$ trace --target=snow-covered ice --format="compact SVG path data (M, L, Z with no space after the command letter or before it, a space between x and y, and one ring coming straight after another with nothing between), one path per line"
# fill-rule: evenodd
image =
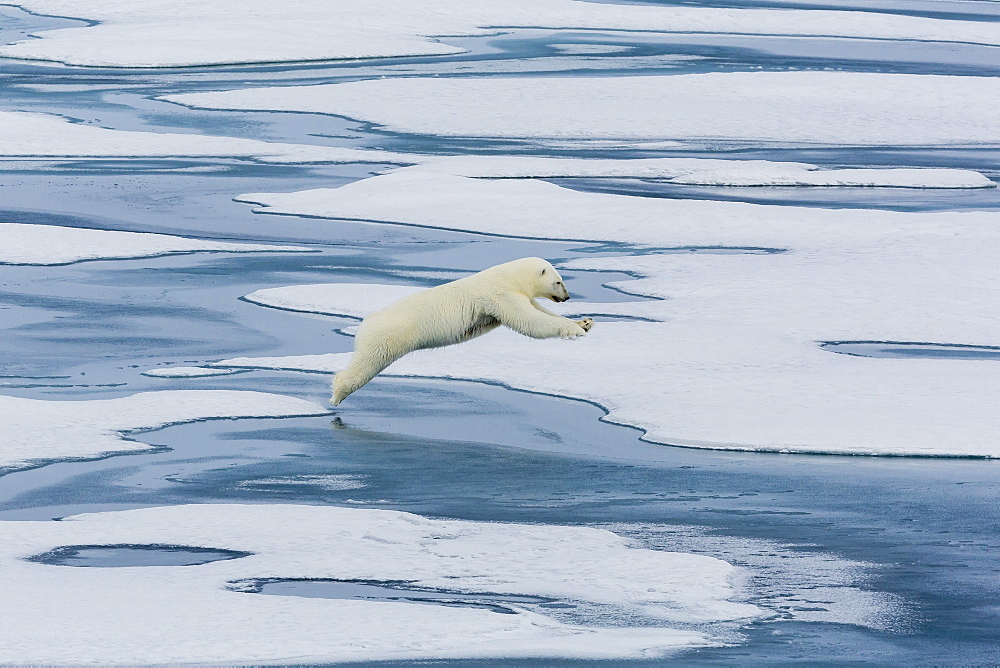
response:
M908 213L873 210L835 210L725 202L657 199L577 192L533 180L488 180L403 170L331 190L249 197L283 213L385 221L513 236L613 242L642 246L654 252L637 255L579 259L564 265L565 269L628 272L641 277L618 285L629 292L663 299L601 304L567 304L557 307L567 314L601 313L640 317L653 322L602 322L580 342L530 341L501 331L460 346L406 356L387 371L394 374L487 380L530 390L591 400L608 408L612 421L642 427L651 441L713 448L865 454L999 456L1000 417L995 412L1000 380L989 366L963 360L920 359L890 360L835 355L819 347L823 341L904 341L996 345L996 305L1000 300L995 270L1000 231L991 212ZM327 286L261 290L252 300L287 309L358 316L406 293L400 286ZM333 371L342 367L347 354L229 360L220 365ZM662 248L720 247L781 249L779 253L714 255L654 251Z
M369 162L409 163L408 158L389 152L311 145L273 143L249 139L206 135L115 130L72 122L64 118L41 113L0 111L0 157L68 157L209 157L244 158L273 163L324 162L334 163Z
M326 414L326 410L315 403L281 395L251 391L201 390L146 392L113 399L66 401L51 401L0 395L0 412L4 417L0 427L0 470L25 467L47 460L70 458L93 458L115 453L140 451L150 446L126 436L128 432L151 429L170 424L217 418L258 417L279 417Z
M845 11L655 7L562 0L508 0L488 3L471 0L391 0L375 3L353 0L324 3L296 0L248 5L237 0L218 0L209 4L192 0L93 0L82 6L73 0L18 0L18 6L37 13L86 19L98 24L40 32L35 37L0 47L0 56L49 60L78 65L124 67L171 67L218 64L263 63L462 53L465 49L445 43L447 36L485 35L502 28L527 27L649 31L683 33L714 33L843 37L951 42L998 45L1000 36L989 23Z
M313 248L294 246L221 242L159 234L77 228L63 226L13 223L0 223L0 264L47 265L64 264L88 260L130 259L183 253L216 252L312 252Z
M341 115L378 124L391 131L467 137L642 139L667 139L694 142L715 140L834 145L978 145L1000 143L1000 78L989 77L802 71L798 72L747 72L625 77L438 77L381 79L344 83L172 95L165 99L200 108L294 111Z
M419 169L404 169L337 187L285 193L255 193L239 195L237 200L259 204L256 212L375 221L516 237L616 242L644 247L731 246L826 249L858 239L888 240L898 233L917 230L947 234L961 230L991 236L996 216L990 212L955 212L909 213L863 209L829 209L696 200L682 200L581 192L534 179L481 179ZM972 239L955 240L976 247ZM988 252L981 248L975 255Z
M721 643L714 632L764 614L758 607L733 601L732 566L712 557L631 547L612 532L592 528L435 520L393 511L286 505L189 505L81 515L55 521L2 522L0 581L7 600L18 604L0 606L0 625L4 630L0 664L316 663L375 660L490 657L655 658L680 649ZM540 607L517 606L517 614L501 614L480 608L413 605L403 602L260 595L246 592L246 584L273 577L408 582L407 586L486 594L519 594L554 598L560 602L600 605L632 620L630 627L573 625L555 620ZM251 556L194 566L87 568L49 565L25 560L62 545L178 545L252 552Z

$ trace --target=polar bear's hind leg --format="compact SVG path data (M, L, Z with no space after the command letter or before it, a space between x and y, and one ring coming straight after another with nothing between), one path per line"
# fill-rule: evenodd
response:
M335 406L339 405L346 397L362 387L393 362L405 353L393 351L383 346L365 346L356 350L347 367L336 374L333 380L331 403Z

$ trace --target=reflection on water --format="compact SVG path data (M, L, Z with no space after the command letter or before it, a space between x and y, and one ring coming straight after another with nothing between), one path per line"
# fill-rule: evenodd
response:
M640 441L640 432L599 421L604 411L593 405L473 383L378 378L340 417L190 423L142 435L157 448L140 455L57 463L0 477L0 519L51 519L81 512L200 502L304 503L399 509L443 518L604 526L647 548L710 554L742 567L741 592L777 615L773 621L752 624L734 647L695 650L682 660L717 665L801 663L991 664L1000 645L996 568L1000 467L992 461L944 461L715 452L657 446ZM0 161L1 221L315 245L316 254L169 257L48 267L0 267L0 392L47 399L108 398L151 389L251 389L325 401L327 376L252 371L229 376L155 378L143 371L197 365L223 357L341 352L351 348L349 319L292 314L239 301L241 296L262 288L339 281L431 285L516 257L538 254L558 262L596 254L679 253L781 253L784 248L634 248L496 238L430 229L255 214L231 198L247 192L281 192L342 185L384 170L386 165L278 165L233 158L14 159ZM470 50L465 55L333 63L142 70L93 69L8 61L0 69L0 109L43 111L114 129L211 134L273 141L432 153L516 154L573 157L704 157L804 162L827 167L957 167L1000 176L1000 158L993 148L809 148L711 142L682 147L670 142L460 139L389 133L349 119L311 114L194 110L155 99L164 94L249 86L326 83L382 76L622 75L806 69L998 76L997 47L883 40L517 29L486 37L444 39ZM564 187L641 196L905 210L997 210L999 190L941 191L882 188L731 188L677 185L643 179L552 179ZM264 594L398 600L427 604L477 605L502 613L533 606L595 623L623 623L568 602L410 590L402 583L283 580L242 583ZM97 566L186 565L246 555L198 546L75 545L42 554L44 563ZM836 8L983 21L1000 20L999 3L852 0ZM830 341L831 352L896 357L965 357L975 363L998 357L992 346ZM564 272L574 297L591 303L638 299L604 284L628 281L629 275L609 272ZM1 8L0 42L12 42L33 31L80 24ZM743 7L827 7L828 0L696 0L671 4Z
M174 566L190 566L250 556L249 552L196 547L154 544L130 545L77 545L60 547L30 558L31 561L45 564L62 566L116 568L123 567Z

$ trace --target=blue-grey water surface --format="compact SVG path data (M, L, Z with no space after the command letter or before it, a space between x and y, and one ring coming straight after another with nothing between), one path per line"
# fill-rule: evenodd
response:
M56 519L74 513L193 502L309 503L398 509L435 517L604 526L652 548L712 554L747 568L746 598L774 612L775 618L749 626L737 646L692 651L663 663L687 665L987 665L1000 663L1000 462L974 459L882 458L719 452L650 445L634 430L600 421L604 411L592 404L476 383L381 378L365 388L339 416L192 423L135 435L154 450L90 461L57 462L0 476L0 520ZM194 255L49 266L0 266L0 392L53 400L108 398L153 389L252 389L323 401L328 393L325 375L258 371L206 378L150 378L142 371L236 357L350 351L351 339L335 332L351 320L262 308L238 299L253 290L302 283L346 281L430 285L518 256L537 255L560 261L594 253L629 253L626 247L508 239L411 227L252 214L249 206L231 201L237 194L338 186L384 170L380 165L270 165L244 159L11 159L0 163L0 220L308 245L316 252L249 255ZM828 166L920 166L976 169L998 180L1000 153L991 149L844 149L708 143L685 150L587 146L587 142L466 139L390 133L351 119L312 114L194 110L155 99L170 93L249 86L334 82L381 76L603 75L808 69L999 76L1000 48L888 41L514 29L499 36L445 40L471 49L459 56L307 64L148 70L94 69L0 60L0 110L37 110L112 129L215 134L278 141L420 152L610 157L722 157L802 161ZM654 197L692 197L814 206L916 210L998 210L998 191L837 188L702 188L631 179L559 179L567 187ZM854 1L838 8L992 22L1000 20L996 2ZM618 273L566 272L571 293L593 303L631 298L602 284L628 278ZM0 40L13 41L34 30L81 24L2 8ZM829 8L835 3L732 0L658 4ZM616 44L621 50L601 55L572 55L571 44ZM570 620L580 611L553 609ZM542 665L526 659L505 665Z

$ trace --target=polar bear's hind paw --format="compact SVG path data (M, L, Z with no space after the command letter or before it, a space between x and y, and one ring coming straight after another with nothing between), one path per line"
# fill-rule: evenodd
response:
M586 318L582 320L575 321L585 332L589 332L594 324L594 320L591 318Z

